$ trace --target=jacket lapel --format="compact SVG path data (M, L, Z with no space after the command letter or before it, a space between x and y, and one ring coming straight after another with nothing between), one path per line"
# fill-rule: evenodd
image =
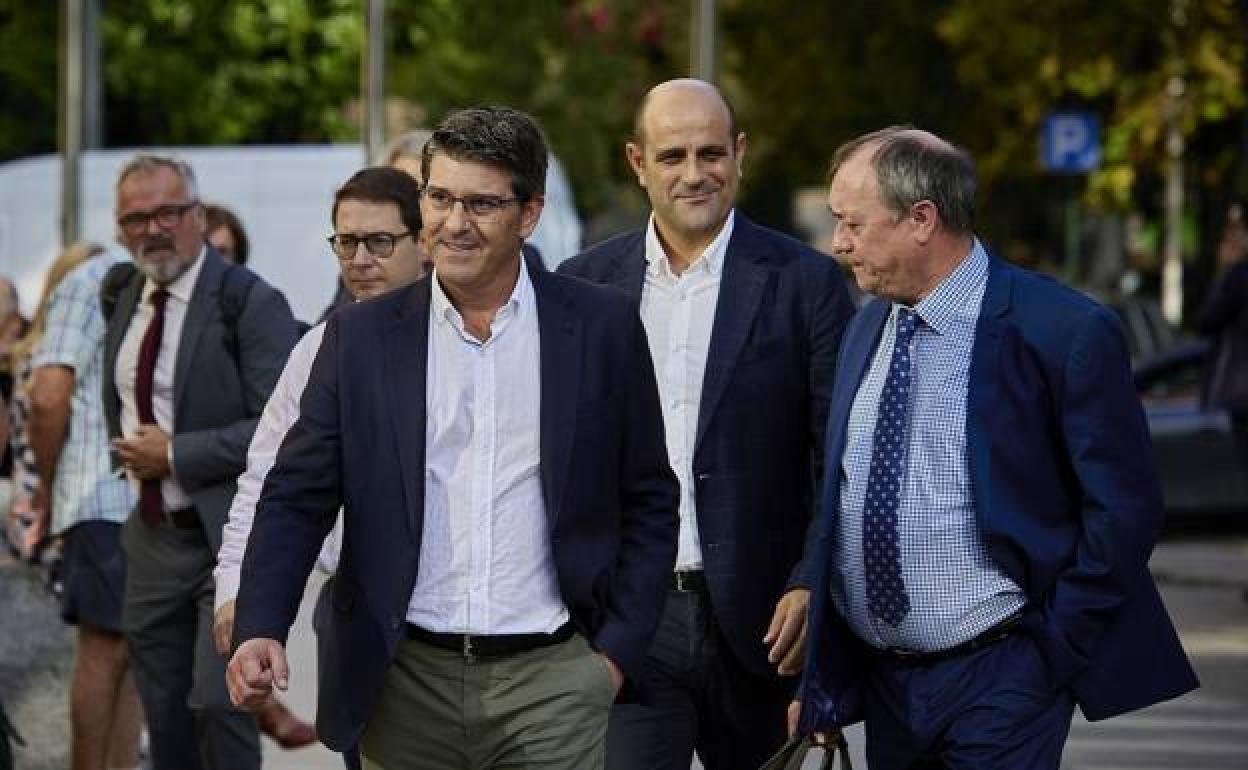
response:
M175 423L182 412L181 408L191 373L191 365L204 331L220 303L219 295L225 266L219 255L211 248L206 248L202 266L191 294L181 332L175 364L174 383L174 407Z
M828 466L825 475L825 481L839 478L837 467L844 449L849 414L855 397L875 352L891 307L889 302L876 298L863 307L844 335L841 354L837 364L837 374L829 408L829 417L826 454Z
M540 344L540 459L543 496L552 531L558 518L569 467L574 433L569 427L575 424L582 366L582 327L580 319L569 305L569 301L550 275L536 271L530 271L537 303Z
M985 517L991 509L991 453L994 416L997 399L997 375L1005 326L1004 317L1011 305L1012 281L1008 269L995 258L990 258L988 279L977 325L968 376L967 414L966 437L971 479L981 528L986 524Z
M408 516L409 534L416 547L420 547L423 519L426 437L426 399L431 281L431 276L417 282L407 290L393 321L383 333L384 373L389 401L389 414L393 417L399 451L399 462Z
M732 235L725 253L720 289L707 358L698 417L695 453L699 447L733 372L757 312L769 272L766 262L770 255L770 248L756 237L753 224L737 213Z
M605 282L628 293L639 306L644 283L645 272L647 265L645 257L645 230L643 230L625 244L617 254Z

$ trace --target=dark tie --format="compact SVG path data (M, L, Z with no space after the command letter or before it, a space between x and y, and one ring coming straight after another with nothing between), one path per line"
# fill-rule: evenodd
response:
M153 308L153 314L141 342L136 375L135 390L139 423L155 425L156 421L153 408L153 384L156 365L163 335L165 306L169 293L163 288L153 292L150 297ZM141 482L140 499L140 514L144 523L150 526L158 526L162 520L161 480L157 479L146 479Z
M893 626L898 625L910 611L910 603L902 578L898 532L898 506L907 446L911 375L910 345L919 321L914 311L903 308L898 311L895 342L886 382L880 396L878 413L873 436L873 445L863 513L863 549L868 607L871 615Z

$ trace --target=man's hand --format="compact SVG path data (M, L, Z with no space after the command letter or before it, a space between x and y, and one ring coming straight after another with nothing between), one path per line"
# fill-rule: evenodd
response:
M795 588L783 595L777 604L763 643L770 646L768 657L769 662L777 665L777 672L781 675L794 675L800 672L803 660L806 634L807 608L809 604L810 590L802 588Z
M213 628L213 638L216 649L222 657L228 657L233 629L235 610L235 600L230 600L221 606L215 613Z
M796 733L801 711L801 700L792 700L788 707L786 718L787 734L791 737Z
M838 728L823 732L815 732L813 736L815 745L827 747L830 753L833 747L841 746L845 741L842 730ZM795 700L790 703L787 712L787 734L791 737L796 733L801 711L801 700Z
M242 643L235 652L226 669L226 680L232 702L237 706L250 709L256 709L265 703L272 693L274 686L283 691L287 690L289 673L287 660L283 645L274 639L262 638L253 638Z
M123 465L138 478L143 480L168 478L171 470L168 461L168 450L169 438L158 426L151 424L139 425L135 434L128 438L114 439L112 445Z
M599 653L607 665L610 675L614 691L617 695L622 687L625 679L624 674L609 656Z

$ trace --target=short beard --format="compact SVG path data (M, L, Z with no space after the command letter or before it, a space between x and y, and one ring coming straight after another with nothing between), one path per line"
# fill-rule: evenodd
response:
M177 280L190 267L195 257L184 258L180 255L176 255L170 259L158 261L148 259L141 253L134 255L134 261L139 270L150 280L160 286L166 286Z

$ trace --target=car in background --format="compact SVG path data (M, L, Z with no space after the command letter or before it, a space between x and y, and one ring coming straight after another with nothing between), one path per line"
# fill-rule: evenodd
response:
M1168 349L1138 358L1133 365L1136 386L1146 413L1168 514L1248 514L1248 471L1237 452L1229 413L1224 410L1203 408L1201 395L1204 369L1213 345L1203 340L1177 342Z

